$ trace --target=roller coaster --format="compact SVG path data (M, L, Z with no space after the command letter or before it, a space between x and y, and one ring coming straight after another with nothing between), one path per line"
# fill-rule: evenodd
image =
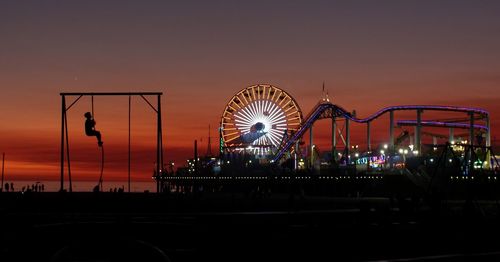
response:
M315 122L322 119L331 118L334 122L336 118L345 118L346 141L345 146L347 153L350 147L349 121L353 121L357 123L367 124L367 134L368 150L371 149L370 141L371 141L370 123L388 112L390 115L390 128L389 149L394 149L394 111L416 111L416 116L417 120L401 120L396 122L398 126L407 126L411 125L416 127L415 137L417 150L420 151L421 145L421 137L422 133L421 129L423 126L432 127L457 128L469 129L469 144L474 144L474 131L479 130L485 132L486 140L485 146L490 147L491 142L489 126L489 113L485 110L476 108L430 105L415 105L393 106L384 108L372 115L366 118L358 118L343 108L330 102L329 99L323 99L313 108L300 127L284 144L278 151L274 157L273 162L279 161L283 156L285 152L289 151L294 144L301 139L305 132L311 130ZM457 123L445 121L422 121L421 116L424 111L443 111L464 113L468 114L469 123ZM474 124L475 120L486 121L485 125Z

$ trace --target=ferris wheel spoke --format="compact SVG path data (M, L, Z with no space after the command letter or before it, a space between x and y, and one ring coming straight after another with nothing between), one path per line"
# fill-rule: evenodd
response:
M255 106L256 106L257 117L259 117L259 119L262 113L262 107L260 99L259 101L257 101Z
M268 117L269 114L269 111L271 104L268 100L265 100L264 102L264 106L263 111L264 115L266 112Z
M251 102L253 103L249 104L248 108L252 114L251 113L252 119L253 119L257 117L257 110L255 108L255 102Z
M260 102L263 102L259 100L260 101L257 101L255 106L256 106L257 113L258 115L256 116L260 117L262 113L262 103Z
M277 107L274 103L271 110L271 111L268 117L269 119L273 118L276 114L279 114L279 107Z
M251 122L255 117L255 115L251 108L251 104L244 109L245 114L250 120Z
M242 112L239 114L235 115L235 119L245 120L246 121L250 122L252 118L251 116L246 114L246 112Z
M275 122L277 122L283 119L285 119L286 116L281 112L279 114L274 116L274 117L270 119L270 121Z
M278 139L278 134L274 133L269 133L269 135L268 136L272 143L272 144L276 144Z

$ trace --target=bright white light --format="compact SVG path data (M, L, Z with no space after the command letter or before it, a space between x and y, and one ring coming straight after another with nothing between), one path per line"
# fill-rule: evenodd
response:
M387 149L389 147L387 146L389 145L385 144L383 145L384 149Z
M399 151L400 154L403 154L403 149L400 148Z
M385 151L384 150L380 150L380 154L385 154Z
M413 151L413 153L414 155L418 155L420 153L418 152L420 151L417 150Z
M412 144L409 145L410 151L413 151L414 145Z
M258 100L252 102L245 107L244 107L235 114L235 125L238 130L241 130L242 134L247 134L256 130L251 129L258 123L262 123L264 126L263 130L258 130L257 132L265 133L253 141L247 149L252 150L254 154L265 155L270 151L270 147L278 147L282 139L284 130L286 130L286 116L283 109L276 104L275 102L267 100Z
M408 150L406 148L403 152L403 154L406 154L404 155L408 154Z
M355 157L359 157L359 153L355 153Z

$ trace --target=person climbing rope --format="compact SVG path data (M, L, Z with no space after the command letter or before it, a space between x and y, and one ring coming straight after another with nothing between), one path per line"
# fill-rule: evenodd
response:
M85 126L85 132L87 136L96 136L96 137L98 141L98 146L101 147L102 147L103 143L101 139L101 134L99 131L95 130L95 126L96 122L95 121L92 117L92 115L90 112L86 112L84 115L86 119Z

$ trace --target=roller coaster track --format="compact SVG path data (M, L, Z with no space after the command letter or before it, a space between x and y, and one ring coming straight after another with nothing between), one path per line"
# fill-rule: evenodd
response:
M421 126L438 127L456 128L461 129L468 129L470 128L470 124L464 123L451 123L447 122L429 121L421 121ZM417 121L411 120L401 120L397 121L397 126L415 126L417 125ZM473 126L475 129L484 130L488 130L487 126L474 124Z
M292 147L294 143L300 139L307 130L313 125L315 121L326 118L339 117L343 117L358 123L365 123L370 122L387 113L393 111L421 110L430 111L437 111L460 112L476 114L482 119L489 117L488 111L478 108L474 108L450 106L428 105L407 105L386 107L366 118L358 118L354 116L349 112L341 107L328 101L320 101L310 112L301 126L283 145L274 156L273 162L279 161L288 150ZM436 125L448 125L451 123L440 122L436 122ZM487 127L481 126L481 130L482 129Z

